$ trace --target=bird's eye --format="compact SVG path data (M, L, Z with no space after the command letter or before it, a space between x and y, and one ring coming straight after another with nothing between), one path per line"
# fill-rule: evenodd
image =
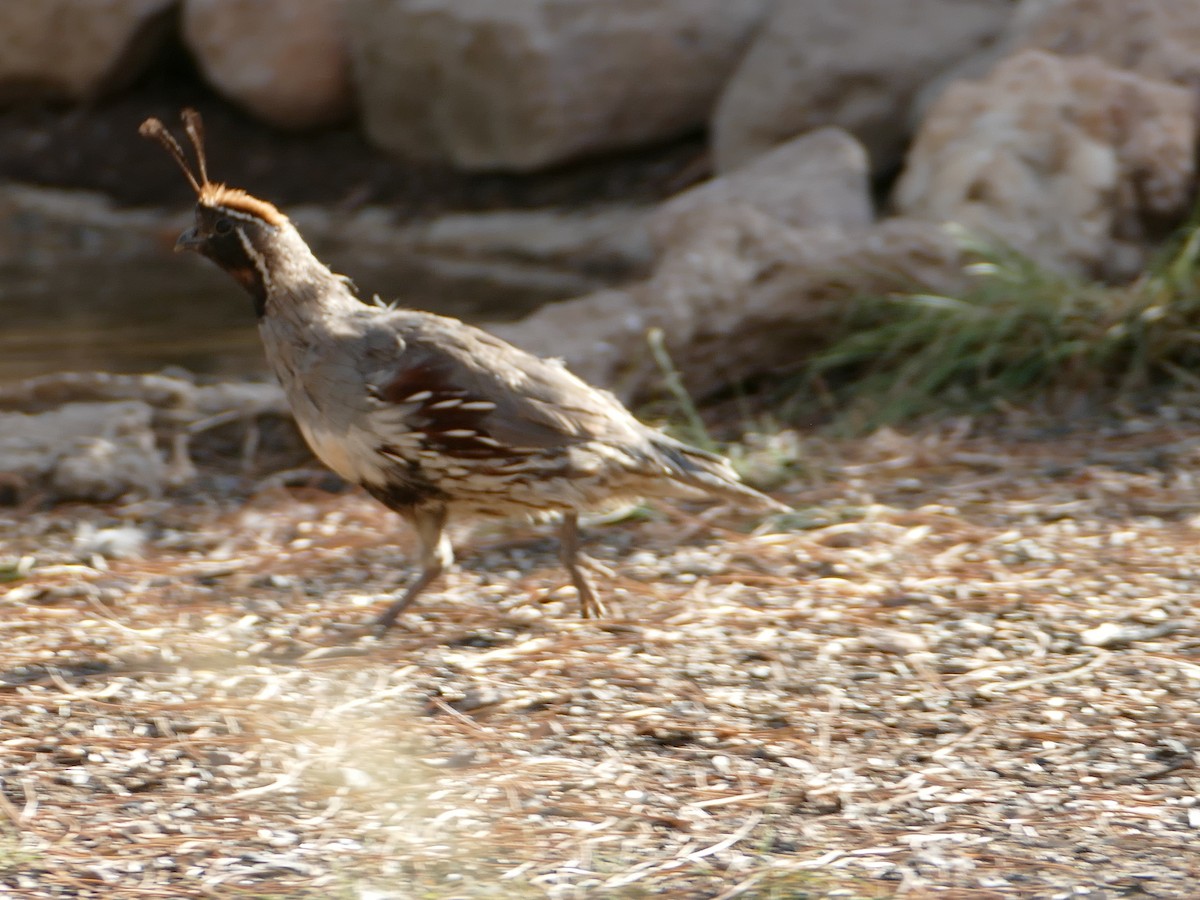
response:
M233 229L233 222L227 218L221 218L216 221L214 228L215 233L219 235L225 235L230 233Z

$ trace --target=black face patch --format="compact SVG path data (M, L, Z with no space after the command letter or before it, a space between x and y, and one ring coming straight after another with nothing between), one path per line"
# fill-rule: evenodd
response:
M266 291L261 274L256 267L252 266L238 268L226 268L231 276L256 299L256 306L265 302Z
M251 236L250 232L264 226L242 218L223 214L222 210L202 206L197 208L196 224L193 230L198 242L195 249L227 271L254 299L256 314L260 317L264 314L267 298L267 283L261 268L262 260L255 260L245 246Z

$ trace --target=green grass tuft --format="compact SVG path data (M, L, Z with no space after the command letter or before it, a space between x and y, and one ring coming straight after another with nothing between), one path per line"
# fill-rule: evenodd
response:
M662 375L664 386L676 403L684 421L683 438L694 446L715 453L718 448L710 436L696 405L687 388L666 347L663 333L660 328L655 327L648 330L646 337L653 357Z
M843 430L868 430L938 411L972 411L1029 399L1038 392L1130 392L1166 382L1200 386L1200 288L1195 275L1200 247L1200 230L1194 222L1177 237L1139 280L1120 286L1091 282L1048 270L1016 252L959 233L973 284L959 297L917 293L861 298L849 308L841 336L809 363L800 396L823 396L826 407Z

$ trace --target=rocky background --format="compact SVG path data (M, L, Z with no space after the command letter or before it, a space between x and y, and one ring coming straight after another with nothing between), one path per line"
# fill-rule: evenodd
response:
M43 315L45 348L20 328L0 340L0 353L51 358L61 317L108 308L120 322L160 309L160 332L213 335L238 367L258 354L236 287L203 263L170 258L169 244L186 219L187 189L159 150L136 137L136 124L151 113L172 121L185 103L206 113L214 175L283 204L322 256L370 292L489 323L506 337L536 352L564 357L576 371L630 399L645 398L662 384L644 336L659 327L689 390L702 400L733 384L796 370L857 296L915 289L953 293L963 281L963 253L949 222L1007 244L1050 269L1113 281L1137 277L1164 237L1186 219L1195 193L1200 73L1200 4L1189 0L611 0L48 0L0 9L0 309L12 322ZM114 339L123 354L146 343L131 326ZM171 341L161 356L187 365L188 348ZM145 371L154 355L119 360L117 368Z

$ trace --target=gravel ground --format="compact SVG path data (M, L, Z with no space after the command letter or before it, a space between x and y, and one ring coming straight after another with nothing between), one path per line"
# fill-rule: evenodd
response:
M381 640L358 630L404 582L411 543L392 516L359 494L268 488L246 499L143 501L122 506L11 510L0 515L0 630L0 896L35 898L330 897L334 898L617 897L1195 897L1200 874L1197 746L1200 634L1193 602L1198 571L1200 425L1159 418L1040 435L1011 427L977 435L967 422L855 442L801 442L804 472L774 492L800 512L761 526L727 509L668 509L589 529L590 552L619 573L606 581L610 619L584 623L556 565L550 531L524 526L462 531L463 563ZM786 435L756 455L768 468L789 455Z

